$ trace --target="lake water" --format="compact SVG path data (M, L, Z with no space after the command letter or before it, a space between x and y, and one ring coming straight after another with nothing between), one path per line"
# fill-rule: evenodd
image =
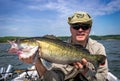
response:
M120 79L120 40L105 40L107 41L103 40L97 40L100 42L105 46L107 55L108 56L108 60L109 70L116 76ZM28 67L28 66L32 66L28 64L26 64L18 60L18 56L17 55L9 54L8 55L7 51L10 46L11 45L5 44L0 44L0 68L3 67L7 67L9 63L10 64L13 65L15 69L24 69Z

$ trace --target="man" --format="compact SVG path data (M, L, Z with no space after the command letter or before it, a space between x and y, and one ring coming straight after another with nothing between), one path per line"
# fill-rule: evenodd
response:
M48 71L39 59L38 59L36 63L35 64L37 70L40 76L43 76L43 81L65 81L63 80L70 81L79 81L77 80L86 81L106 81L107 73L108 72L107 59L105 63L105 64L99 66L97 70L97 72L95 69L93 65L84 58L83 58L81 63L79 62L74 63L70 65L64 65L60 64L50 63L51 67ZM89 50L90 54L102 54L106 56L105 50L104 46L96 41L89 38L89 34L91 30L92 24L92 19L88 13L84 12L77 12L73 14L74 15L68 18L68 22L70 26L71 38L66 42L70 43L82 45L84 47ZM20 59L21 60L27 63L32 63L32 56L26 59L19 57ZM45 60L44 63L46 62L47 63Z

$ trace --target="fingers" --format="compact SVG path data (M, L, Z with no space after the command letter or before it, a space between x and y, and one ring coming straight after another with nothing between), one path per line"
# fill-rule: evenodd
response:
M19 56L19 60L20 60L26 63L31 64L33 61L33 57L31 56L25 58L20 55Z
M87 64L87 60L84 58L83 58L81 63L83 64L81 65L86 65Z
M74 62L74 65L77 69L82 68L83 68L83 66L80 62L76 62L75 64Z
M88 72L89 68L88 69L88 64L87 60L83 58L81 62L79 62L73 63L76 69L82 69L84 70L80 72L84 75Z
M77 62L73 63L76 68L78 69L86 67L87 63L88 63L86 59L83 58L81 62Z

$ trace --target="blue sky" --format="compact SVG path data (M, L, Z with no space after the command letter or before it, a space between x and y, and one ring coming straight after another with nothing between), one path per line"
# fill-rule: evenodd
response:
M68 16L71 16L74 12L79 11L83 11L87 12L92 16L93 20L93 25L91 33L93 35L105 35L116 34L120 34L120 0L0 0L0 36L42 36L48 34L52 34L56 36L70 36L69 27L67 20Z

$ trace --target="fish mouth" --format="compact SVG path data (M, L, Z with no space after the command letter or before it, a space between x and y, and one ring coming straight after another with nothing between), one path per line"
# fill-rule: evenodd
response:
M37 52L38 48L38 46L36 46L31 48L27 49L29 48L25 49L24 49L17 51L17 54L21 56L22 58L26 58L31 56L35 54Z
M8 53L16 54L19 55L23 53L23 51L15 48L12 48L8 50Z
M24 54L23 53L23 51L20 50L15 53L18 55Z
M17 54L19 55L25 53L29 53L27 54L32 53L34 53L38 48L38 46L32 47L34 46L30 47L32 46L28 46L28 47L23 48L25 47L21 48L17 49L18 48L10 48L8 51L8 53Z
M16 54L18 51L18 49L14 48L10 48L8 51L8 53L11 53Z
M18 54L27 53L35 53L38 48L38 46L32 47L28 46L30 47L23 48L18 50L17 52Z

